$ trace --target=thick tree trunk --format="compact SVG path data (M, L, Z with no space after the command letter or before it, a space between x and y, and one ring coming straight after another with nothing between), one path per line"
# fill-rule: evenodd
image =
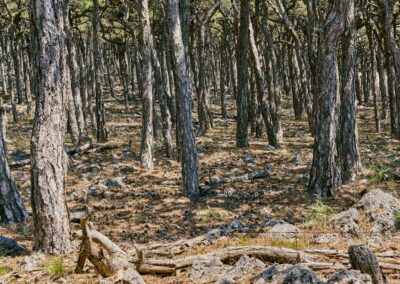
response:
M0 218L2 223L18 223L27 220L29 216L24 206L24 204L19 194L17 185L13 179L11 175L10 169L8 164L4 133L5 127L4 123L5 119L5 110L0 97Z
M68 69L66 61L66 52L64 28L65 22L63 14L63 0L33 0L33 21L35 32L36 60L37 64L35 77L37 81L36 96L36 110L31 145L31 175L32 195L31 199L34 224L34 241L33 250L53 254L62 254L68 252L71 247L69 216L65 199L65 189L67 165L67 159L64 149L64 142L66 126L66 108L68 101Z
M338 122L338 117L340 94L340 86L338 70L338 61L337 59L339 40L344 31L346 15L352 1L343 2L339 0L335 0L331 7L325 22L321 30L321 38L318 56L318 68L317 73L319 74L318 91L318 97L317 102L319 107L316 128L316 133L313 154L313 158L308 189L311 194L323 197L333 196L337 188L341 183L340 171L337 161L336 130Z
M177 81L178 85L176 86L179 92L179 97L177 97L179 104L178 116L180 120L180 129L182 145L181 159L183 180L183 188L185 196L194 199L198 198L200 193L198 183L198 171L197 152L193 127L192 120L191 95L189 78L188 73L187 59L183 43L179 15L178 0L169 0L170 22L171 33L172 39Z

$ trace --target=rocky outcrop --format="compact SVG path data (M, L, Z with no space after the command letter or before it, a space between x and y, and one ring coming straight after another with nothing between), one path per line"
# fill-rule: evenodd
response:
M333 274L327 282L327 284L372 284L372 280L370 276L368 274L364 274L357 270L341 270Z
M274 265L270 267L263 272L256 276L254 280L254 284L279 284L290 283L313 284L324 284L316 275L312 270L302 265L280 264L282 265Z

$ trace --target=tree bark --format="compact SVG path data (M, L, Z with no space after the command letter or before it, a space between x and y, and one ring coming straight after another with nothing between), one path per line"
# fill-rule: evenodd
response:
M192 199L198 198L200 193L198 183L198 171L197 152L193 127L192 118L191 98L190 83L188 73L187 59L183 42L179 17L178 0L169 0L170 22L170 26L173 45L174 61L175 61L177 88L179 92L177 99L179 102L178 118L180 119L180 129L182 145L181 154L181 159L183 182L183 187L184 195Z
M31 199L34 224L34 241L33 250L53 254L62 254L67 252L71 249L69 216L65 199L65 189L67 165L67 159L64 149L64 144L66 125L66 109L68 97L68 69L66 59L65 35L64 30L65 21L63 11L63 0L32 0L33 21L35 32L36 60L37 64L35 77L37 81L36 94L36 108L31 145L31 176L32 194Z

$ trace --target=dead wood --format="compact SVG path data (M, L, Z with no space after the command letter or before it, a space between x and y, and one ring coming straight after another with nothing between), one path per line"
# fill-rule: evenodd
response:
M235 182L247 180L259 179L264 178L269 178L271 174L267 171L261 171L263 172L258 172L248 173L241 175L233 175L226 177L222 177L212 178L208 181L205 181L205 184L208 185L212 186L220 184L230 183Z

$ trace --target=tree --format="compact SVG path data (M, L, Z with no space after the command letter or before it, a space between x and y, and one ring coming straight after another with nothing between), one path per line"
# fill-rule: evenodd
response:
M183 42L179 15L178 0L169 0L170 25L173 48L173 54L176 71L178 95L179 104L178 117L180 120L180 129L182 145L181 152L181 160L183 183L183 187L184 195L192 199L198 198L200 194L198 184L198 169L197 152L193 127L190 83L189 81L187 59L185 49Z
M33 250L53 254L63 254L71 249L69 216L65 199L65 188L67 165L67 157L64 150L64 143L66 127L66 114L68 95L68 69L66 59L66 51L64 25L63 0L32 0L32 17L34 29L36 54L35 61L37 65L35 77L36 83L35 93L36 97L36 109L31 144L31 180L32 192L31 201L34 225L34 241Z
M153 101L152 82L151 47L151 31L148 7L148 0L139 0L139 16L141 20L142 38L142 58L143 86L142 101L143 105L142 114L142 127L141 150L141 165L147 170L152 170L154 166L153 163Z
M340 169L338 165L338 156L336 140L337 136L336 134L339 114L340 92L340 85L338 69L338 49L339 41L345 29L345 24L346 14L352 1L345 1L335 0L331 5L325 21L321 29L320 42L318 53L317 65L319 77L318 84L318 94L317 101L318 107L316 125L316 132L313 153L313 158L308 189L311 194L323 197L333 196L337 188L341 183Z
M6 147L4 133L4 128L5 126L3 122L5 119L5 110L2 103L2 99L0 97L0 217L2 223L16 223L23 222L28 219L28 215L18 191L17 185L13 179L10 170L7 159Z
M237 120L236 143L237 147L243 148L248 147L248 103L247 99L249 95L249 84L248 61L248 39L249 35L250 13L250 3L246 0L240 0L240 27L237 48L237 56L238 88L238 92L236 100L237 110Z

